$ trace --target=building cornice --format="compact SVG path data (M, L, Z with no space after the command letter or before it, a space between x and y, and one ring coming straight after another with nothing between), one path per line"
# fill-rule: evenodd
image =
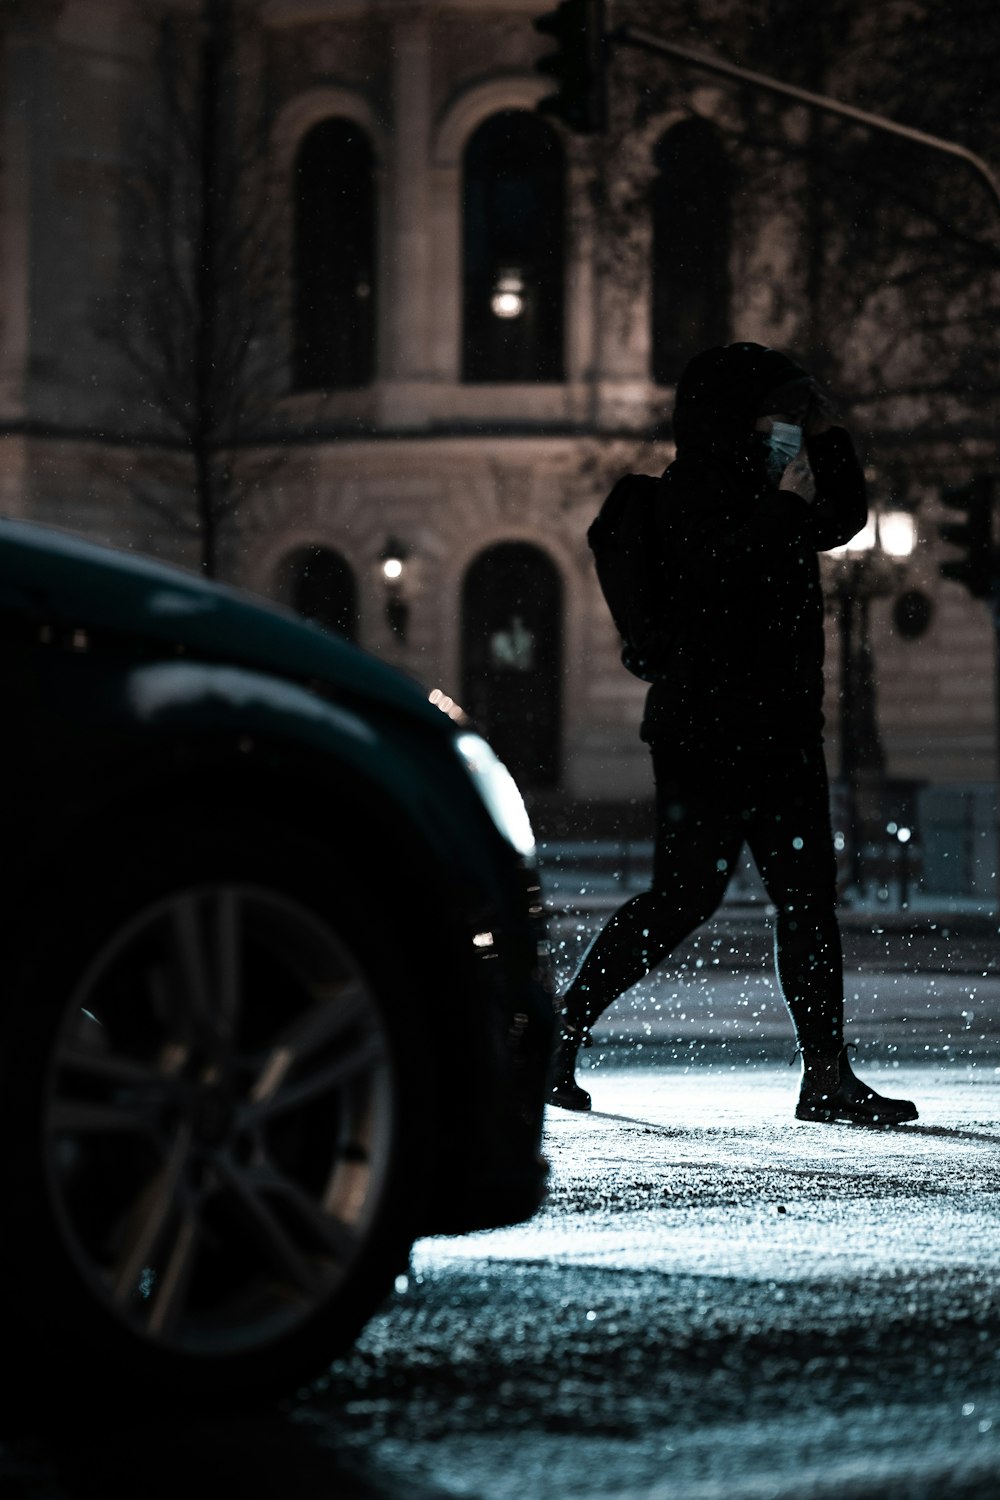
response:
M417 14L429 15L452 12L494 13L531 16L538 14L543 7L542 0L263 0L259 12L263 24L276 28L327 21L342 21L373 17L389 19Z

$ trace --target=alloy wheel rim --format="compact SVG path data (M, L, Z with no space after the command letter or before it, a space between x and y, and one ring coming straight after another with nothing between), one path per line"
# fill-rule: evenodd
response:
M306 1321L345 1285L365 1246L385 1193L394 1128L388 1035L372 984L339 935L307 908L272 890L226 883L179 890L143 909L103 946L64 1009L49 1067L43 1115L46 1178L53 1210L71 1261L106 1311L152 1345L187 1354L232 1356L265 1346Z

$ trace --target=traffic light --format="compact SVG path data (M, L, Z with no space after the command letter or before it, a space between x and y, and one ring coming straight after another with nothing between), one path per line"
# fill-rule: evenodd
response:
M960 549L961 556L939 563L940 576L961 583L975 598L990 599L1000 583L1000 549L995 538L994 477L983 473L964 486L944 490L941 499L944 506L965 516L961 520L938 522L938 532L943 541Z
M537 107L540 112L553 115L578 134L602 133L606 126L606 108L604 10L603 0L562 0L556 9L539 16L533 23L536 30L556 40L557 50L538 59L535 65L537 71L556 80L557 92L542 98Z

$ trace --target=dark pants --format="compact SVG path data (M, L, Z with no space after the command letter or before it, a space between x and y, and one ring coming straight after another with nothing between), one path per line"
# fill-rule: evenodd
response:
M672 746L652 746L657 805L657 827L652 888L628 901L614 914L593 943L565 997L566 1019L574 1026L590 1026L613 1001L665 958L674 947L711 916L721 901L744 844L748 845L775 910L775 959L778 978L803 1051L828 1055L840 1049L843 1029L842 952L836 913L836 864L830 823L828 782L822 748L757 759L712 758L678 753Z

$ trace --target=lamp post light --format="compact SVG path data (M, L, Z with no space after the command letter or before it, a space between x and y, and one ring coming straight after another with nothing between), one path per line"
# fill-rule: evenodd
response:
M409 605L405 597L404 589L409 553L408 547L395 536L389 536L380 552L379 561L385 592L384 608L386 620L392 633L402 642L406 642L409 619Z
M865 828L880 816L886 765L885 754L878 723L876 683L870 635L870 601L893 592L916 542L915 516L903 510L874 513L863 530L848 543L829 552L828 584L836 613L840 652L839 779L842 787L847 828L850 888L858 893L863 885Z
M496 317L505 320L515 319L521 316L525 309L526 292L524 278L520 270L516 268L509 268L500 271L496 278L491 296L491 310Z

